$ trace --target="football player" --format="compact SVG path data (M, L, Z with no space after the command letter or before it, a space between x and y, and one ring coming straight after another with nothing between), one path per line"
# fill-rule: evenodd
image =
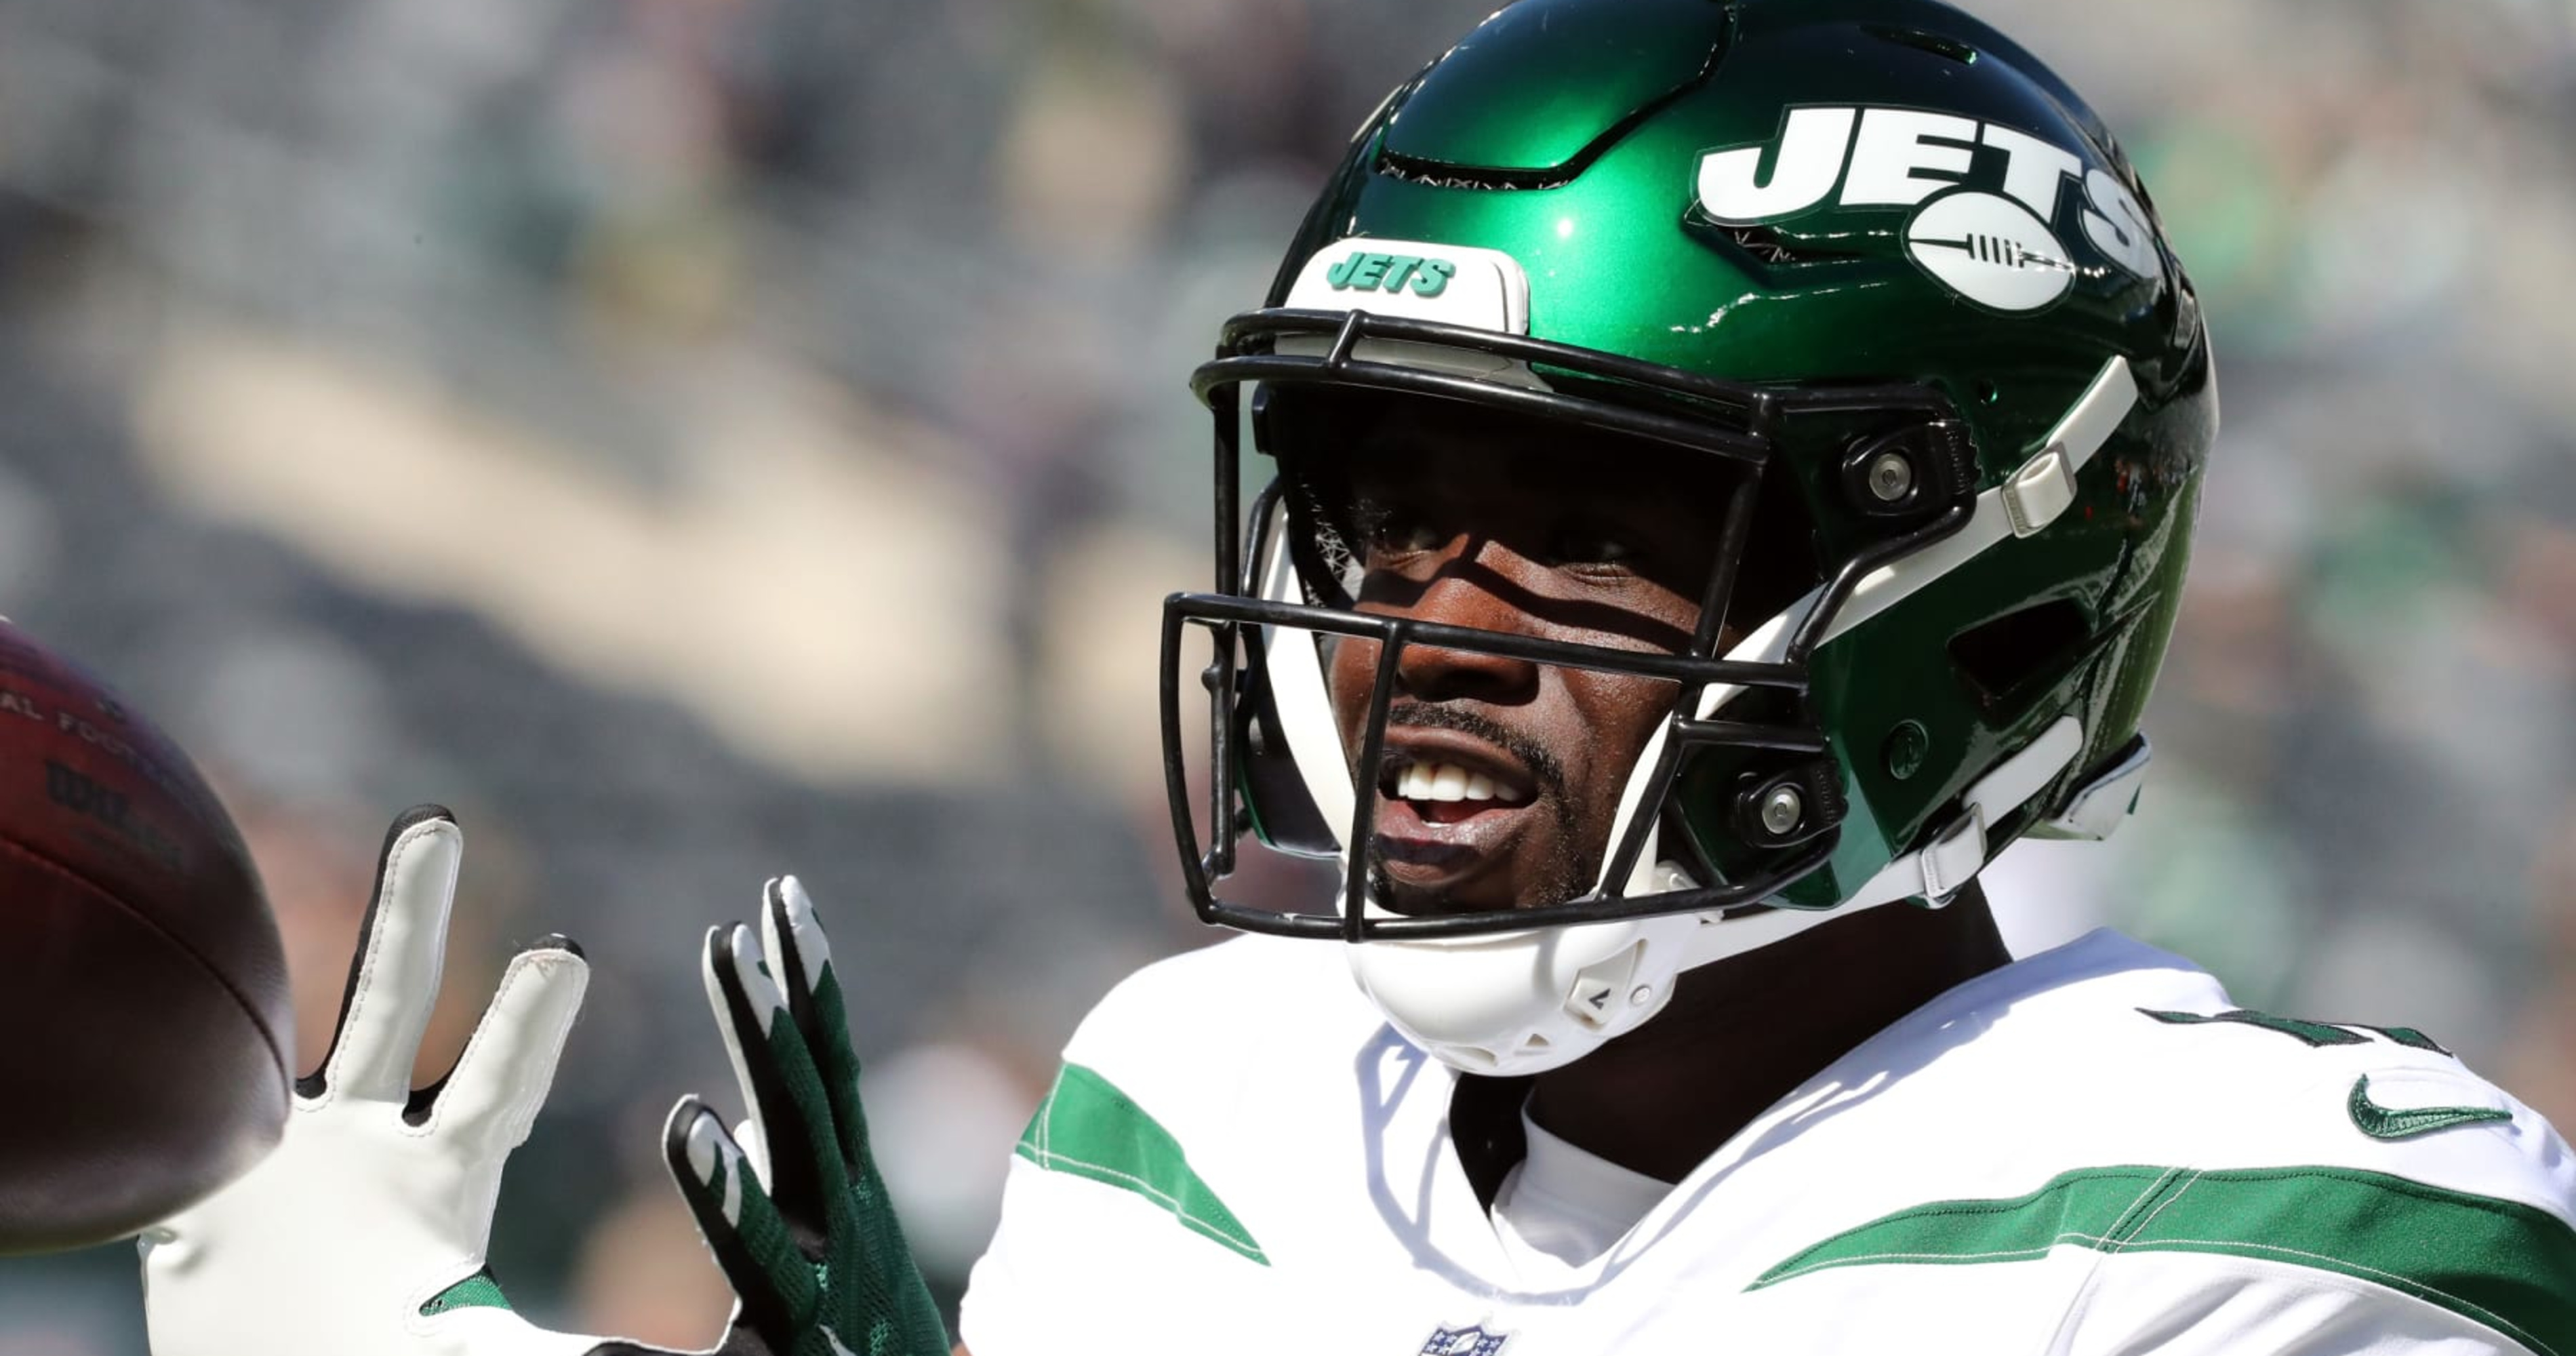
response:
M2418 1033L2244 1011L2192 964L2107 932L2013 963L1975 879L2017 837L2100 838L2132 808L2150 757L2138 723L2172 625L2218 408L2202 312L2133 168L2075 91L2002 33L1930 0L1531 0L1502 10L1400 89L1366 122L1291 245L1266 309L1234 318L1192 384L1214 411L1215 588L1168 603L1163 694L1177 838L1201 915L1261 935L1160 963L1118 988L1082 1026L1014 1164L1001 1229L964 1302L963 1338L983 1356L1044 1350L1055 1334L1114 1334L1122 1351L1182 1352L1210 1339L1279 1352L2576 1350L2576 1167L2549 1126ZM1229 891L1239 838L1337 863L1333 895L1280 912ZM1187 795L1184 696L1205 687L1212 793ZM1244 433L1275 479L1238 509Z
M1214 587L1166 605L1162 690L1175 839L1201 916L1254 935L1157 964L1117 988L1083 1024L1014 1161L1000 1230L965 1296L961 1338L981 1356L1072 1350L1500 1355L1609 1351L2576 1352L2576 1164L2549 1125L2416 1031L2246 1011L2192 964L2107 932L2016 962L2001 945L1976 875L2020 836L2101 838L2128 814L2150 763L2139 721L2172 624L2218 408L2201 310L2132 165L2073 89L1998 31L1931 0L1523 0L1491 17L1372 113L1294 239L1266 307L1234 318L1192 384L1213 411ZM774 888L761 934L719 933L707 968L758 1121L741 1149L692 1102L673 1117L672 1165L744 1301L735 1341L806 1352L937 1350L874 1178L811 908ZM480 1219L378 1296L410 1334L364 1351L514 1353L525 1335L433 1347L431 1302L480 1266ZM1335 888L1281 910L1235 883L1256 851L1333 862ZM189 1356L161 1320L173 1272L152 1271L156 1352ZM269 1260L231 1282L273 1294L298 1263Z

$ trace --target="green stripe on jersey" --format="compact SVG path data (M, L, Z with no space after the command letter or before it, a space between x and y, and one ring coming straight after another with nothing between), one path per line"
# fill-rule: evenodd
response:
M1136 1193L1171 1213L1182 1225L1265 1267L1270 1262L1245 1228L1190 1166L1180 1145L1159 1123L1101 1075L1083 1066L1067 1063L1015 1148L1017 1153L1044 1169L1072 1174Z
M2387 1174L2324 1166L2218 1171L2124 1165L2071 1171L2021 1198L1938 1202L1900 1211L1824 1240L1778 1263L1747 1288L1757 1289L1832 1267L1888 1263L1963 1264L2032 1260L2061 1245L2107 1252L2166 1251L2217 1253L2283 1262L2370 1280L2467 1317L2548 1356L2576 1356L2576 1230L2548 1211L2517 1202L2451 1191Z

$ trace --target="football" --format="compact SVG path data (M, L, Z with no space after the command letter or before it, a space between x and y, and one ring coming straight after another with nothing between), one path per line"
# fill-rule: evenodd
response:
M87 671L0 619L0 1032L0 1100L0 1254L78 1247L130 1234L232 1179L278 1141L289 1108L292 1036L288 981L279 937L248 852L226 812L184 754Z

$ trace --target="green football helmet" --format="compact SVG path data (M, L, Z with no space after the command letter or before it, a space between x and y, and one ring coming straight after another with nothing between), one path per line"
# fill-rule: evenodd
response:
M1162 716L1174 828L1195 907L1216 924L1349 942L1360 981L1411 1039L1461 1069L1523 1073L1567 1062L1660 1010L1678 973L1860 907L1942 904L2021 835L2101 837L2131 809L2149 753L2138 722L2171 631L2218 400L2202 313L2133 167L2071 87L1994 28L1933 0L1523 0L1498 12L1392 94L1362 127L1290 246L1265 308L1234 317L1191 384L1215 415L1216 587L1167 601ZM1431 402L1574 427L1596 446L1655 445L1723 463L1737 488L1707 505L1716 558L1690 645L1653 655L1357 611L1349 556L1309 470L1340 409ZM1368 855L1397 661L1419 645L1657 679L1676 695L1633 770L1592 888L1533 908L1397 913L1372 900ZM1343 864L1333 908L1282 912L1229 898L1241 837ZM1191 792L1183 752L1184 634L1210 631L1212 792ZM1379 684L1356 740L1326 709L1320 654L1352 637L1379 645ZM1278 473L1248 507L1238 489L1245 433Z

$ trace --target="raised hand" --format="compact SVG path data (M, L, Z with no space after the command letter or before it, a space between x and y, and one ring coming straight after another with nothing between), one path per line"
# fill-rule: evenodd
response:
M708 994L750 1110L750 1154L696 1098L683 1098L665 1125L665 1158L741 1304L724 1351L773 1356L946 1356L950 1347L929 1292L918 1274L871 1154L858 1092L859 1066L849 1044L843 995L812 903L792 876L766 886L758 931L739 925L709 932L702 963Z
M456 1067L428 1089L412 1090L409 1076L437 996L463 836L449 811L426 805L400 815L388 832L328 1055L299 1081L284 1139L271 1156L220 1193L147 1231L141 1240L147 1322L153 1356L675 1356L619 1339L547 1331L518 1316L484 1263L502 1168L541 1108L587 983L587 963L569 938L546 937L513 959ZM766 887L760 927L717 929L708 936L702 974L749 1110L749 1153L695 1097L681 1099L664 1128L665 1158L739 1302L718 1356L943 1356L950 1348L869 1153L841 992L814 909L793 879Z
M547 1091L586 986L587 964L568 938L544 938L513 959L454 1070L429 1089L413 1092L409 1075L437 996L463 836L448 810L423 805L396 818L382 848L374 898L363 921L330 1051L318 1069L300 1078L282 1143L265 1161L215 1196L145 1232L141 1244L148 1329L153 1356L569 1356L593 1350L601 1339L547 1332L515 1314L485 1268L486 1243L503 1164L525 1137Z

